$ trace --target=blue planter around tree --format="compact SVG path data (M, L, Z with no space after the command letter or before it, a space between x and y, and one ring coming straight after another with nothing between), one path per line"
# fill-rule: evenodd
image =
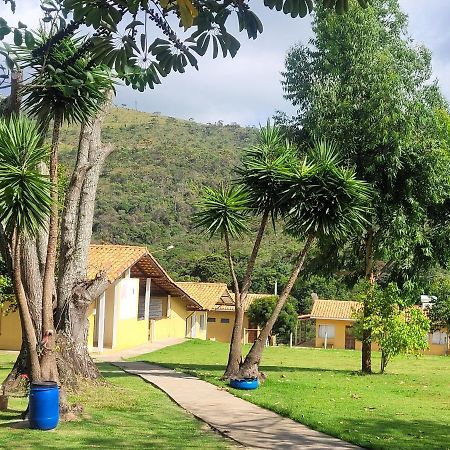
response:
M53 429L57 426L59 419L59 388L56 382L48 381L31 383L29 401L29 417L30 427L34 429L45 430Z
M259 382L257 378L253 378L251 379L234 379L230 380L230 386L237 389L246 390L253 390L259 387Z

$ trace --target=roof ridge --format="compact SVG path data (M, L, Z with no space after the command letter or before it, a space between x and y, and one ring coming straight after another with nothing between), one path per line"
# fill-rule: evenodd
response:
M123 244L90 244L89 247L114 247L129 248L133 248L146 249L148 252L148 250L147 246L143 245L139 245Z
M227 286L227 284L222 282L207 282L189 281L177 281L176 283L180 284L184 283L185 284L189 283L190 284L206 285L206 284L210 285L214 285Z

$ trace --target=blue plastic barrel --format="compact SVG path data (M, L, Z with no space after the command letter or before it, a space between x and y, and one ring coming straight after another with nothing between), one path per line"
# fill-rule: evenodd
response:
M230 386L237 389L247 390L251 390L255 389L259 386L259 382L257 378L252 378L250 379L234 379L230 380Z
M53 429L57 426L59 419L59 388L56 382L49 381L31 382L29 402L29 419L30 427L34 429L45 430Z

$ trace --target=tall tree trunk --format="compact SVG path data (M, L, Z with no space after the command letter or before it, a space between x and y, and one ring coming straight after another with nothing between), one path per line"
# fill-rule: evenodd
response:
M239 368L242 361L241 341L243 318L244 312L240 294L239 284L237 278L231 253L231 247L228 233L225 233L226 250L230 271L232 275L234 292L234 300L235 306L234 321L226 370L222 378L223 379L228 379L230 374L236 373Z
M368 374L372 373L371 362L371 331L367 329L364 329L362 335L361 369L362 373ZM373 282L373 248L374 230L370 226L367 230L365 244L365 277L369 282ZM363 306L363 317L365 318L370 315L369 307L367 301Z
M21 265L21 240L16 230L14 232L12 240L13 258L13 285L16 298L19 308L19 312L22 328L24 338L24 342L26 346L29 366L29 375L30 381L37 381L41 379L41 372L39 360L37 352L37 341L32 319L29 310L26 295L22 284Z
M34 240L29 237L23 236L21 244L21 275L22 285L28 304L28 310L35 332L35 342L39 341L41 336L42 314L41 308L42 306L42 280L34 258ZM3 390L8 394L16 391L21 381L20 375L25 374L30 375L30 359L33 358L30 353L25 331L22 334L22 345L19 354L11 371L2 384ZM20 71L13 71L11 75L11 91L4 114L7 118L19 114L21 105L21 96L20 91L23 80L23 73ZM13 267L13 256L11 247L7 237L3 229L0 224L0 250L8 271L14 280ZM19 311L19 315L21 323L21 329L25 330L26 325L23 321L23 316ZM20 290L20 282L16 289Z
M236 377L241 379L246 378L263 378L263 375L259 371L259 366L266 341L270 335L274 325L284 305L287 300L298 277L304 266L306 257L313 243L315 238L314 234L310 234L307 239L303 248L299 254L290 277L280 296L272 313L271 316L263 328L260 334L255 341L250 351L246 357Z
M78 377L95 379L99 373L88 352L87 337L89 325L87 315L89 306L109 285L104 275L91 282L86 282L88 259L88 252L91 238L96 194L99 179L105 160L114 148L110 145L104 145L101 141L101 128L112 101L111 96L98 115L92 120L83 124L81 128L77 160L66 197L61 223L61 246L59 258L59 270L57 286L57 303L55 313L55 321L57 330L58 354L58 369L63 382L74 380Z
M7 101L6 106L4 113L5 117L9 119L13 115L18 115L20 111L21 103L22 97L21 99L20 89L22 85L23 79L23 72L20 70L13 70L11 73L11 89L10 94Z
M250 288L254 268L257 257L268 221L270 210L266 209L262 216L261 221L251 254L248 261L246 271L242 283L242 288L239 292L237 279L230 261L231 256L229 256L229 264L233 279L235 294L235 314L232 334L227 365L222 379L230 379L233 375L237 373L242 362L242 358L241 341L243 328L244 314L244 308L248 292ZM227 255L230 251L229 239L226 243L227 249Z
M56 357L54 352L55 346L55 333L53 317L53 295L55 291L55 274L58 239L58 162L60 138L60 133L63 120L63 110L57 110L54 117L52 140L50 159L50 166L51 198L52 202L51 209L48 232L48 241L45 268L43 280L42 303L42 339L46 342L40 359L42 375L44 379L48 380L59 381L56 363Z
M91 237L96 193L99 177L105 160L112 150L112 146L101 144L101 126L112 99L110 99L98 116L91 121L83 124L81 128L77 163L74 169L61 222L59 262L56 296L56 305L52 303L54 326L58 351L56 355L56 365L61 384L74 383L79 377L94 378L98 377L98 371L88 353L87 342L88 325L87 314L89 304L99 296L109 284L102 273L94 280L86 282L88 251ZM47 258L48 228L40 232L35 242L27 241L22 250L22 263L26 295L31 299L29 303L32 320L38 331L36 343L41 340L43 330L38 323L42 318L39 311L43 292L43 281ZM20 373L29 372L29 362L24 362L27 355L24 346L9 377L10 386ZM0 226L0 245L5 261L10 261L11 250ZM55 361L51 361L49 366L53 367Z

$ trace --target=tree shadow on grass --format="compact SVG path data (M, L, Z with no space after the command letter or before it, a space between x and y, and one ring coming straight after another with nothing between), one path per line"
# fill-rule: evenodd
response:
M119 368L108 363L97 363L97 366L103 378L118 378L130 376L130 375Z
M13 410L8 410L8 411L0 413L0 421L8 421L21 419L21 414L22 416L23 411ZM3 423L0 423L0 427L3 426Z
M209 372L213 373L218 372L222 373L225 369L225 366L208 364L196 364L176 363L156 362L141 360L140 362L158 365L172 369L181 370L191 374ZM279 365L281 366L263 365L259 368L264 372L295 372L299 373L303 372L310 373L322 373L324 372L337 373L345 375L360 375L359 371L344 369L318 368L295 367Z
M345 430L341 438L355 442L367 448L373 448L378 449L383 448L390 449L427 450L446 449L450 448L450 439L449 424L419 419L417 420L410 420L402 419L395 417L383 419L367 417L366 419L357 418L359 419L341 418L340 422ZM370 438L363 438L369 436Z

